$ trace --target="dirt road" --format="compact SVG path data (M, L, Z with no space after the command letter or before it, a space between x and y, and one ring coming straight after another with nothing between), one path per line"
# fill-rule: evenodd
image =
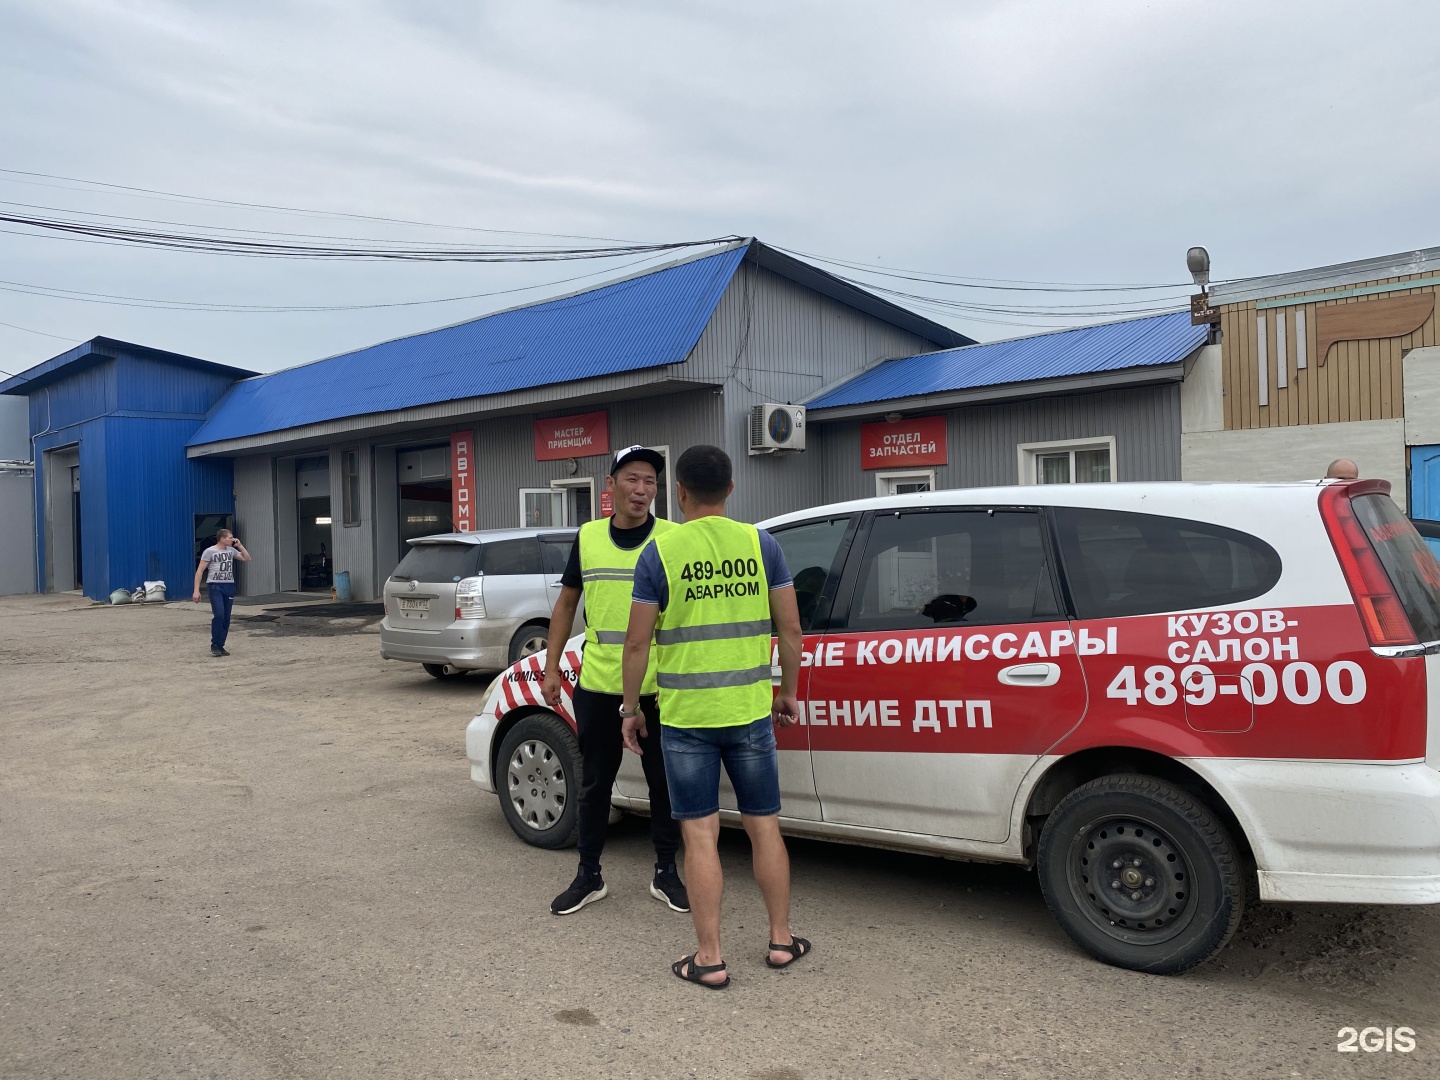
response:
M0 1077L13 1078L514 1077L746 1077L767 1080L872 1077L1440 1076L1440 909L1260 907L1220 959L1183 978L1144 977L1085 959L1054 924L1027 872L793 841L796 929L817 943L814 957L782 974L763 967L764 920L742 836L727 833L725 935L735 985L721 994L678 983L666 966L690 944L688 917L672 914L645 893L650 855L642 822L617 825L605 862L612 897L569 919L549 916L547 902L572 876L574 855L524 847L469 779L462 736L486 680L438 684L414 667L379 661L375 634L360 621L237 622L228 659L208 656L207 611L191 605L101 608L68 596L0 598ZM1337 1053L1338 1029L1412 1026L1415 1052Z

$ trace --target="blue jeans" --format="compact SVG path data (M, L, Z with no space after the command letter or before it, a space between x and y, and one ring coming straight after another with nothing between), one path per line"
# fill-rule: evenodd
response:
M720 771L722 763L736 793L737 807L742 815L760 817L778 814L781 807L779 787L777 747L772 717L767 716L747 725L707 728L680 728L661 724L661 743L669 786L672 815L676 820L699 819L718 813Z
M209 598L212 611L211 636L211 650L223 648L229 632L233 603L236 592L236 586L234 582L208 583Z

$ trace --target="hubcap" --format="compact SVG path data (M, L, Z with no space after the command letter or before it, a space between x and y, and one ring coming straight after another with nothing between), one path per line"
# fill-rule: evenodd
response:
M546 742L535 739L526 741L517 746L507 765L506 775L509 799L516 814L528 827L540 831L553 827L559 820L565 808L568 795L566 779L560 758Z
M1165 833L1146 822L1130 819L1106 819L1091 826L1074 840L1067 869L1072 894L1091 921L1112 938L1134 944L1157 944L1178 935L1193 917L1190 870L1180 849Z
M546 638L538 636L532 636L524 639L521 644L519 654L521 658L527 657L535 654L547 648L548 642Z

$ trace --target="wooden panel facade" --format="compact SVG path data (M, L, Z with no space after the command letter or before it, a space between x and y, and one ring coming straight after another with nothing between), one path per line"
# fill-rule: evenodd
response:
M1221 306L1225 429L1247 429L1395 418L1403 416L1402 358L1412 348L1440 344L1435 303L1434 275L1410 275ZM1410 328L1393 336L1350 338L1350 334L1393 332L1404 327ZM1369 288L1400 285L1392 291L1363 292ZM1412 289L1403 285L1408 279L1423 282ZM1316 297L1300 303L1284 302L1301 297ZM1356 307L1339 315L1337 308Z

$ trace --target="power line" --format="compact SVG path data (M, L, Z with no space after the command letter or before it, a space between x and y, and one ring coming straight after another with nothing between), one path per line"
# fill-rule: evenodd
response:
M745 238L734 235L676 242L582 247L503 247L471 248L375 246L369 240L363 244L314 244L221 237L201 231L164 232L62 218L47 218L14 214L0 214L0 221L65 237L95 238L146 247L246 257L311 259L333 261L390 261L419 262L520 263L572 261L669 252L738 242Z
M56 339L59 340L72 342L78 340L72 337L57 335L6 322L0 322L0 326L4 326L29 333Z
M544 236L560 239L576 239L624 244L630 242L614 238L487 228L337 211L332 211L200 196L37 172L0 168L0 180L63 190L75 190L58 185L37 184L33 181L8 179L12 177L37 177L100 188L134 197L232 207L278 213L329 217L448 230L476 232L499 235Z
M270 305L188 301L83 291L0 279L0 291L63 300L156 310L170 310L244 314L341 312L423 306L489 298L548 288L634 268L652 260L655 256L648 257L594 272L531 285L479 293L410 301L324 305Z

